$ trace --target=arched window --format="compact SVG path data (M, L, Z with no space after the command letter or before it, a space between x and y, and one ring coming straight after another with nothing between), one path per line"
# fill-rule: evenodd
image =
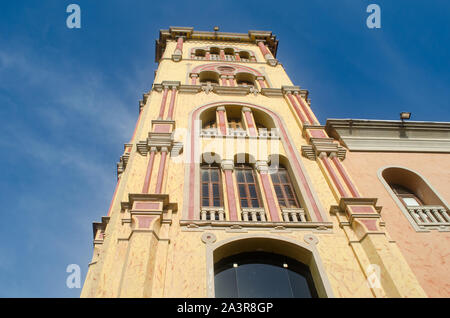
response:
M236 74L236 79L237 85L242 86L254 86L255 78L256 77L252 74L248 73L240 73Z
M196 49L195 52L195 57L203 59L206 55L206 51L202 49Z
M217 125L216 120L211 120L213 121L209 121L205 123L204 123L202 128L205 129L216 129L217 127Z
M250 54L248 52L244 51L240 51L239 54L241 61L249 61L250 59Z
M260 193L255 173L253 168L247 164L240 164L236 165L235 169L237 185L239 194L240 204L242 208L258 208L263 207Z
M203 164L201 167L201 197L202 207L222 207L223 205L222 184L220 168L214 165Z
M434 229L441 231L448 231L450 228L450 218L448 205L426 180L419 174L409 169L398 167L388 167L380 170L378 174L380 179L387 190L391 195L403 214L406 216L413 228L417 231L426 231Z
M272 180L275 191L279 204L281 208L300 208L291 180L288 173L287 169L280 165L271 175Z
M227 257L215 264L214 269L215 276L214 280L216 297L249 298L314 298L318 297L317 293L310 270L307 266L293 259L281 255L265 252L248 252Z
M200 84L201 83L207 83L219 85L219 77L218 73L211 71L202 71L199 75Z

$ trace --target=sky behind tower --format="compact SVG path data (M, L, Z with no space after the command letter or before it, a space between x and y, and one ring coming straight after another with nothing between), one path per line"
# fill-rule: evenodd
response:
M220 31L245 33L249 30L270 30L279 38L278 58L295 84L310 91L312 107L322 124L329 118L398 119L401 111L412 111L412 121L450 121L449 101L450 97L450 2L443 0L373 0L219 1L122 1L54 0L40 1L1 1L0 9L0 126L2 154L0 164L3 169L0 181L1 214L0 237L0 297L78 297L81 290L66 288L67 264L80 264L83 283L92 254L92 222L98 222L107 212L116 182L116 163L123 152L123 144L130 140L138 114L138 100L151 88L156 65L154 61L155 43L161 29L167 29L171 26L191 26L198 30L212 31L214 26L220 26ZM81 7L81 29L69 29L66 25L66 8L73 2ZM370 29L366 27L367 5L375 3L381 7L381 29Z

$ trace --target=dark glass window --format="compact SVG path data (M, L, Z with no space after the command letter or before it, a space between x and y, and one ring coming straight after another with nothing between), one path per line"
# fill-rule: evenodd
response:
M235 168L236 178L239 195L241 207L245 208L248 207L257 208L262 207L262 203L256 177L253 168L247 165L237 165Z
M298 208L300 207L292 184L287 170L284 167L280 166L277 171L271 174L271 176L275 191L279 204L281 208Z
M201 168L201 196L202 206L207 207L223 207L222 188L222 184L220 170L217 166L203 165Z
M238 298L314 298L318 297L310 271L307 266L293 259L283 256L275 254L263 252L253 252L249 253L244 253L228 257L215 264L215 296L226 298L231 297Z

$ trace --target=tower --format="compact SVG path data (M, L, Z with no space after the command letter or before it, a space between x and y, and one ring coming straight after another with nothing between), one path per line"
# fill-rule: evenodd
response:
M376 198L364 197L345 166L346 148L330 136L314 115L307 91L292 83L280 62L276 59L278 40L270 31L251 31L247 33L205 32L183 27L173 27L161 31L156 44L156 60L158 67L152 88L139 103L139 115L134 133L117 166L118 181L107 216L94 225L94 253L82 292L82 297L204 297L227 296L337 297L421 297L426 295L400 250L387 233Z

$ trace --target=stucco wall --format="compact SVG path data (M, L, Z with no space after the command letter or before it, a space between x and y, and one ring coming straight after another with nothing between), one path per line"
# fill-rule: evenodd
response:
M450 264L450 233L434 231L428 232L416 232L379 179L377 173L381 168L389 166L401 166L415 171L421 174L446 201L450 203L450 154L393 153L377 153L349 152L345 161L346 166L362 193L363 197L379 197L378 204L383 207L381 214L386 224L386 228L391 236L397 243L409 264L428 296L433 297L450 297L450 274L447 268Z

